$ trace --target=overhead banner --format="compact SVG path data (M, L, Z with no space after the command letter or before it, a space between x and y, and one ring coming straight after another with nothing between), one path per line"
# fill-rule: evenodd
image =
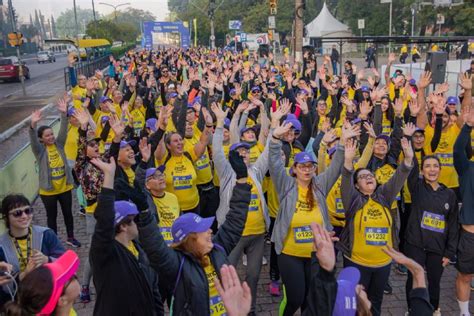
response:
M189 29L181 22L160 22L148 21L143 23L143 38L142 45L148 49L152 49L154 45L174 45L176 40L179 41L178 45L182 48L190 48L190 36ZM179 38L175 37L179 35Z

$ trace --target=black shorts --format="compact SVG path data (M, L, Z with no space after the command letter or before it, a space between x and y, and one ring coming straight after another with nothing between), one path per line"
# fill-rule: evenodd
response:
M460 233L459 241L457 251L457 259L456 268L460 273L467 274L474 274L474 233L468 232L461 228Z

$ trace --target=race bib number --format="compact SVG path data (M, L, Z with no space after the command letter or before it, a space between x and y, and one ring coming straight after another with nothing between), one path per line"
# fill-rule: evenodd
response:
M51 174L52 180L58 180L63 178L65 174L65 170L64 167L60 167L56 168L52 168L51 170Z
M200 170L207 168L209 165L206 155L202 155L196 162L195 164L197 169Z
M438 154L440 153L436 154L436 155L440 161L442 167L443 166L447 166L452 167L453 165L453 154Z
M383 125L382 132L383 135L390 135L392 130L392 127L389 125Z
M181 190L190 189L192 186L192 176L190 175L187 175L183 176L173 176L173 181L174 189L177 190Z
M444 215L436 214L426 211L424 211L423 216L421 223L421 228L436 232L443 233L445 229L445 219Z
M389 240L389 232L388 228L387 228L366 227L365 230L365 235L366 243L367 245L380 246L386 246Z
M171 228L169 227L159 227L160 232L167 245L171 244L173 240L172 234L171 232Z
M210 298L210 307L211 315L216 316L226 316L226 310L220 296L214 296Z
M345 211L343 206L342 199L340 198L336 198L336 213L339 214L345 214Z
M249 211L258 211L259 207L259 199L257 194L251 194L251 198L249 206Z
M104 146L105 151L108 151L110 149L111 145L111 143L105 143Z
M297 227L293 228L294 234L294 239L295 243L309 243L313 242L313 233L310 227L311 226L304 226L302 227Z

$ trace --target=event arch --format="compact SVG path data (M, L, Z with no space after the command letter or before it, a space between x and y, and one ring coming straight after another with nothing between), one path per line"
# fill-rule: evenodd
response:
M190 33L188 28L181 22L162 22L148 21L143 23L143 27L142 46L145 48L150 49L157 46L170 45L178 45L182 48L188 48L190 45Z

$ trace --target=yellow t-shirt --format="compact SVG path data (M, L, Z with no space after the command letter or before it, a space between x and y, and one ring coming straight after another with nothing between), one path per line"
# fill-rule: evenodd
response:
M193 162L196 170L197 175L197 179L196 183L197 185L204 184L208 183L212 181L212 172L209 155L207 147L203 155ZM192 138L184 138L184 150L188 152L194 152L194 146L199 142L200 134L199 136L195 133Z
M184 155L178 156L172 156L166 163L166 191L175 194L178 199L181 210L184 211L190 210L196 207L199 203L199 194L196 186L197 174L192 161ZM162 165L165 161L168 154L167 152L162 159L156 162L157 166ZM188 152L194 160L196 159L194 151Z
M403 196L405 204L406 203L412 203L410 191L409 190L407 181L405 181L403 192ZM421 155L421 151L415 151L415 156L418 162L418 166L420 170L421 168L422 159ZM404 158L404 156L402 152L400 155L399 162L400 164Z
M254 164L260 156L264 149L264 146L263 146L259 143L258 143L250 148L249 157L250 164Z
M209 291L209 297L210 315L215 316L226 315L226 310L224 304L215 286L215 280L218 276L211 262L210 264L203 269L205 273L208 281Z
M24 238L20 239L16 239L19 249L21 252L21 254L18 253L18 249L16 250L20 268L20 272L23 272L26 268L28 261L28 238Z
M145 115L141 108L137 109L133 109L130 113L133 122L134 134L135 136L139 136L140 135L140 131L144 128L145 124Z
M282 252L285 254L298 257L310 258L313 250L313 234L310 225L313 222L324 225L324 221L318 205L315 200L312 208L311 209L309 203L307 203L306 196L308 192L308 188L304 188L298 185L298 198L296 203L294 215L293 215L284 244Z
M378 183L381 185L385 184L392 177L396 170L392 165L386 164L376 170L375 173L375 177ZM400 200L401 196L398 192L395 202L394 200L392 204L392 209L397 208L397 200Z
M337 180L330 190L328 194L326 199L330 221L333 226L344 227L345 223L345 210L342 203L341 193L340 189L341 185L341 175Z
M72 184L67 185L67 178L65 172L65 165L63 160L55 144L46 146L47 153L48 157L49 167L51 173L52 185L53 189L51 191L47 191L42 189L39 190L39 194L44 195L55 195L63 193L68 191L74 188Z
M256 235L265 233L265 220L263 214L262 200L258 193L257 188L253 180L249 176L247 183L252 186L251 191L251 198L249 206L248 213L245 225L242 236Z
M384 246L392 246L392 218L389 210L382 208L384 207L370 198L367 202L355 215L353 223L353 245L351 255L349 259L357 264L370 267L378 267L387 265L391 262L391 258L381 250Z
M446 131L442 131L440 140L437 148L434 154L440 159L441 165L441 169L440 174L439 181L445 185L449 188L459 187L458 176L453 163L453 150L454 144L460 132L459 127L455 124L448 127ZM425 152L427 152L431 149L430 146L434 133L434 129L430 126L425 127Z
M166 191L163 197L157 197L153 196L153 201L156 207L157 211L157 215L159 219L159 223L158 225L163 238L168 245L172 243L173 239L171 233L171 228L175 220L180 216L180 212L179 203L177 197L173 194Z
M127 247L127 248L134 256L135 257L138 259L139 255L139 253L135 246L133 242L131 241Z
M78 127L72 126L74 125L69 124L66 141L64 149L66 157L68 160L75 161L77 157L78 145L79 134L78 131Z
M135 175L135 171L131 168L123 168L123 169L126 174L128 178L129 185L133 187L134 185Z
M79 99L80 100L76 100L76 96L78 98L85 98L86 96L87 91L86 88L82 88L77 85L73 88L72 87L71 93L73 97L73 104L74 108L81 109L82 109L82 104L83 102Z
M391 121L387 118L387 112L384 112L382 116L382 134L385 135L390 136L390 135L392 131Z
M293 147L290 143L290 153L288 166L293 166L294 162L294 158L296 154L300 153L302 151L298 148Z

